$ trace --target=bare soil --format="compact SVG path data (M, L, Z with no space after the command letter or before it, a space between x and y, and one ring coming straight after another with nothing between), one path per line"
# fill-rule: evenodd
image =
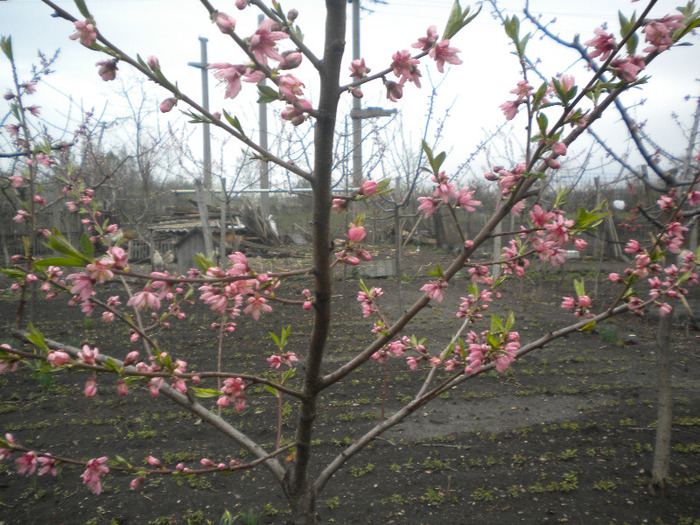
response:
M700 337L678 316L674 334L674 418L671 463L672 486L668 498L651 497L647 489L652 461L656 418L654 316L639 318L629 315L606 322L589 333L575 333L525 357L504 374L486 373L446 394L370 444L331 479L317 504L320 523L365 524L603 523L700 524ZM85 373L38 375L26 367L0 375L0 431L37 450L86 459L107 455L142 465L149 454L158 457L170 468L181 462L195 467L203 456L218 462L234 458L245 461L246 455L221 435L161 397L153 398L137 387L126 397L117 396L113 378L100 378L98 395L90 400L82 396ZM244 522L284 523L290 518L281 490L263 469L189 478L151 477L137 491L128 488L132 476L108 474L101 496L92 495L79 479L82 469L63 467L58 477L17 476L13 462L0 463L0 524L122 524L217 523L225 510ZM411 398L428 370L409 371L403 358L388 362L386 389L382 367L373 361L323 396L318 416L314 470L318 471L349 443L379 421L383 401L387 415ZM522 342L532 339L573 318L559 308L561 296L573 294L572 278L584 278L592 291L597 269L595 262L579 261L566 263L564 273L537 267L526 281L506 284L493 312L503 315L513 310ZM275 345L267 333L291 325L290 349L303 357L312 319L302 308L278 308L257 322L243 316L225 345L224 370L264 370ZM98 316L84 321L79 311L61 299L37 302L32 315L47 337L77 346L87 342L121 359L133 346L121 326L103 324ZM325 366L329 372L371 341L372 320L361 319L357 275L339 272L334 298L335 318ZM158 334L159 343L196 370L215 370L216 346L210 325L216 319L206 308L195 308L187 319ZM454 314L469 282L460 276L447 290L445 301L421 313L408 334L426 338L426 347L434 352L443 347L459 323ZM275 443L277 403L264 389L249 388L247 408L240 414L229 408L223 412L231 422L271 449ZM427 272L446 255L437 251L413 249L401 261L409 281L401 285L404 309L429 277ZM365 279L367 285L385 288L382 306L391 319L399 313L395 280ZM14 298L6 281L1 282L0 317L7 328L14 318ZM283 438L293 437L295 408L284 417ZM601 276L597 302L613 296L614 290ZM288 285L297 292L309 284L301 278Z

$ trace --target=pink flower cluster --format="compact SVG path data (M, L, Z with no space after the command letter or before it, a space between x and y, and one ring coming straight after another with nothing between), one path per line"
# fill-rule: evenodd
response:
M580 318L588 317L592 315L589 311L592 301L587 295L581 295L576 299L573 297L563 297L562 300L561 307L564 309L574 310L574 315Z
M516 352L520 347L518 332L511 332L498 334L487 331L483 332L479 335L472 331L468 335L465 342L468 346L467 366L465 368L465 373L470 374L477 373L485 365L494 362L498 372L503 373L516 358Z
M279 369L281 366L283 364L291 368L295 362L299 361L296 353L292 352L286 352L280 355L272 355L266 359L270 364L270 368L274 368Z
M615 273L609 274L609 279L613 282L628 286L638 279L649 277L648 282L650 287L649 294L650 299L659 309L661 315L665 315L672 310L672 306L662 299L676 299L688 294L688 288L697 285L700 279L698 271L698 263L695 254L687 250L679 256L682 263L680 268L674 264L664 267L656 262L657 258L652 256L635 240L631 240L626 245L625 252L634 255L634 268L626 268L623 275ZM634 312L641 315L644 302L638 297L631 295L625 299ZM676 236L672 244L668 243L668 231L662 234L660 238L666 240L666 246L668 250L677 249L682 241L682 231L680 235L680 242ZM678 223L674 223L670 226L678 227Z
M221 407L225 407L229 405L230 402L234 402L236 410L239 411L245 409L246 399L244 391L245 389L245 384L242 379L236 377L234 378L227 378L224 382L222 390L221 389L222 394L217 401L217 405Z
M461 302L456 315L457 318L464 318L473 323L477 320L482 318L483 314L480 312L487 310L489 307L489 303L493 301L494 292L487 290L481 290L477 294L471 293L465 297L461 297Z
M650 45L643 50L644 53L659 53L665 51L673 45L673 34L676 30L684 27L684 15L667 15L660 19L647 22L642 30L645 35L645 39ZM639 72L645 68L647 59L638 55L629 55L624 57L615 57L610 64L612 70L618 78L630 83L635 81ZM602 61L607 60L617 47L614 37L601 28L595 30L596 37L584 43L585 46L593 46L593 51L589 54L590 58L598 58Z
M344 248L335 254L337 261L350 265L356 266L362 261L371 261L371 256L369 252L360 247L360 245L367 235L365 228L358 221L351 225L346 235L347 241Z
M363 314L363 318L367 318L373 313L377 311L376 301L375 300L383 295L384 291L380 288L372 287L368 292L362 291L358 292L357 301L361 302L362 310Z
M254 274L248 265L246 257L243 253L237 252L228 256L232 266L225 271L218 267L212 267L207 270L207 276L218 279L249 277L250 278L225 281L221 284L215 283L202 285L199 289L201 293L200 300L222 315L226 314L233 319L240 315L240 310L245 298L246 305L242 313L249 314L257 321L263 313L272 311L272 307L268 304L268 300L264 295L269 294L279 285L279 281L271 281L265 273Z
M454 183L450 182L444 171L440 171L437 175L432 175L432 180L435 185L432 197L420 197L417 199L419 203L418 210L423 212L426 218L433 214L441 204L450 204L468 211L475 211L476 207L481 206L482 202L474 198L475 190L471 190L467 187L461 188L457 194L457 187Z

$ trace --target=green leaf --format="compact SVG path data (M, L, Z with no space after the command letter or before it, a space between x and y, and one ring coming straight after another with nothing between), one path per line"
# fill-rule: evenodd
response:
M391 191L393 191L388 187L391 183L392 179L390 178L386 178L377 182L377 188L375 194L383 195Z
M195 397L202 398L211 398L220 396L221 392L217 390L193 387L189 387Z
M84 262L78 266L83 266L91 261L91 259L87 258L80 252L73 247L61 233L59 230L54 227L51 235L48 239L48 246L53 250L64 255L83 261Z
M20 280L25 278L26 274L26 272L9 268L1 268L0 271L8 277L14 279Z
M481 5L475 14L470 17L468 17L470 9L468 6L464 11L462 11L459 0L455 0L446 24L442 37L444 39L450 39L473 20L481 12Z
M430 270L428 273L429 275L434 276L438 278L442 278L443 276L443 271L440 265L436 263L436 267L435 270Z
M268 86L264 85L258 85L258 90L260 95L257 101L259 103L268 103L283 99L282 98L281 95L275 90Z
M80 241L81 245L81 249L84 255L90 259L94 259L94 245L91 241L89 236L85 233L83 233Z
M548 124L548 120L545 114L543 113L539 113L537 117L537 123L542 135L546 135L547 131Z
M519 20L517 16L513 16L511 17L507 17L504 24L504 28L508 36L515 42L519 42L519 29L520 25Z
M225 110L223 110L223 114L225 118L231 126L232 126L244 136L245 136L245 133L237 117L233 117Z
M504 327L502 322L500 318L496 315L492 315L491 318L491 322L490 331L493 332L499 333L503 332Z
M85 266L85 261L80 259L75 258L63 257L52 257L44 259L38 260L34 262L34 266L38 268L42 268L50 266L59 266L66 267L64 266L78 267Z
M0 47L5 55L10 61L10 62L14 62L12 44L12 40L11 36L2 36L0 39Z
M508 316L506 320L506 323L504 328L504 332L511 332L515 324L515 320L514 313L511 311Z
M216 266L214 262L204 254L199 253L194 256L194 260L198 267L205 273L210 267Z
M29 334L27 337L33 344L42 350L48 353L49 349L45 341L43 334L30 322L28 326L29 330Z
M587 324L579 330L586 333L587 333L591 331L596 325L597 324L595 321L591 321L591 322Z
M574 282L574 286L576 294L577 297L584 296L586 295L585 290L584 281L575 279Z
M489 331L486 335L487 341L492 348L496 348L500 347L500 343L499 340L491 333Z
M87 19L92 19L92 17L90 13L84 0L74 0L77 7L81 14Z

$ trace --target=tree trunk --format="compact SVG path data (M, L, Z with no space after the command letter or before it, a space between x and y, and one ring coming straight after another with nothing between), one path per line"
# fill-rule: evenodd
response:
M672 354L671 341L671 333L673 310L666 315L660 317L657 336L657 361L658 395L657 424L652 473L652 479L648 488L652 495L663 496L667 495L670 456L672 418L672 404L671 375L670 371Z
M310 483L307 483L299 493L288 493L288 497L292 513L292 523L295 525L313 525L317 524L315 507L316 499L316 495Z

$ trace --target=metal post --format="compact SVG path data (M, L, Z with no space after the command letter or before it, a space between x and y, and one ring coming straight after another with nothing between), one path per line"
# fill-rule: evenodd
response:
M208 82L208 73L207 68L209 65L207 59L207 43L208 39L203 37L199 37L200 43L200 51L201 59L199 63L195 62L188 62L188 65L201 69L202 89L202 106L208 113L209 109ZM206 121L203 125L203 187L209 192L212 186L211 163L210 125Z
M353 185L358 188L362 182L362 153L361 144L362 140L361 131L361 120L357 118L352 119L353 141ZM360 59L360 0L352 0L352 22L353 44L353 60ZM356 113L361 111L361 99L353 97L353 106L352 110Z
M266 150L268 149L267 116L267 103L259 103L260 146ZM261 190L269 189L269 165L267 160L261 158L260 163L260 186ZM261 200L261 208L263 217L267 218L270 214L269 193L263 191L260 196ZM259 14L258 21L259 23L263 21L264 16ZM263 87L266 83L264 78L260 83Z

